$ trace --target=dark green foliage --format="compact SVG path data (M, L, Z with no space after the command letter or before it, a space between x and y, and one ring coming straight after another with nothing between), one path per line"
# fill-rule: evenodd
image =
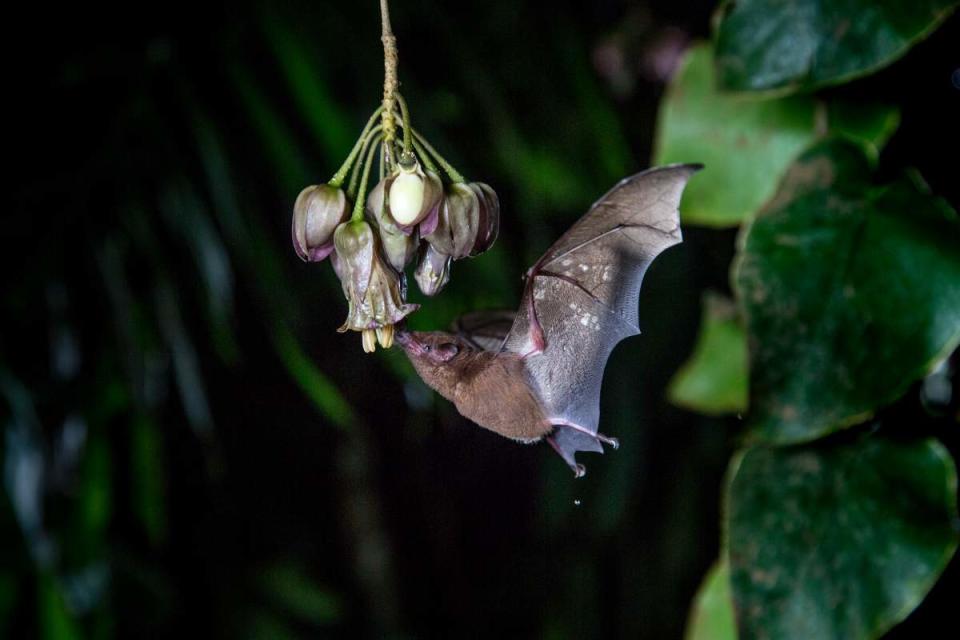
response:
M926 374L955 349L960 338L960 222L951 208L905 177L891 184L875 184L865 154L852 144L832 140L809 150L792 165L777 193L745 231L733 276L745 314L751 351L750 424L760 438L780 443L809 440L861 421L900 396L914 380Z
M790 163L812 142L827 132L840 133L860 140L874 153L884 146L898 124L898 110L890 104L865 104L843 99L824 102L812 96L791 96L777 99L757 100L755 96L728 93L718 89L711 48L707 44L698 44L688 52L660 107L655 157L657 163L683 162L685 158L698 157L711 169L692 181L685 192L682 218L685 223L717 227L735 226L747 219L772 195Z
M708 47L695 48L667 95L658 132L662 158L702 150L721 165L717 173L690 193L687 221L713 226L742 223L730 276L741 314L704 314L698 346L671 386L671 401L713 415L722 407L744 410L744 449L731 464L723 517L724 543L717 569L704 580L690 617L689 638L876 638L904 619L926 597L954 554L958 542L956 473L951 453L929 435L943 437L956 453L956 350L960 337L960 225L954 204L934 195L911 165L918 163L935 176L957 159L933 153L950 119L930 120L935 134L910 157L884 149L904 109L890 100L900 91L875 91L867 82L810 95L776 96L846 82L892 62L948 16L952 3L764 2L727 2L717 11L713 86ZM749 363L749 401L738 407L733 398L743 359ZM872 87L895 80L916 86L907 61ZM790 114L808 113L815 123L800 127ZM795 155L777 142L785 139L806 150ZM924 635L908 622L903 637ZM893 135L912 140L918 130Z
M741 638L873 638L904 618L924 597L957 547L956 514L957 475L950 454L935 440L896 441L874 435L861 441L779 449L754 448L734 461L726 496L727 552Z
M958 4L954 0L728 0L719 7L716 40L719 83L723 88L733 90L771 90L791 92L849 81L883 67L906 53L913 44L927 35L945 19Z

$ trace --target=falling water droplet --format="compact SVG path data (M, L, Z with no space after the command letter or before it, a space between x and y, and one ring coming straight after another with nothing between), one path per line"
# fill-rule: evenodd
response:
M579 506L581 505L581 501L579 499L575 499L573 503L574 503L574 506Z

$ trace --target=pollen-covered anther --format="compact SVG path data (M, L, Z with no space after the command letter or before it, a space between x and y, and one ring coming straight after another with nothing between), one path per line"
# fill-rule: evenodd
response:
M375 330L371 329L366 329L362 331L362 344L364 352L369 353L375 353L377 341L377 334Z
M377 340L381 347L387 349L392 347L394 340L395 329L392 323L376 329L376 334Z

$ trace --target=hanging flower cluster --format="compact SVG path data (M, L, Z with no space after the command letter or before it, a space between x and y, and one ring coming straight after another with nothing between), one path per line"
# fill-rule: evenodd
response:
M364 351L373 353L377 343L388 349L393 343L394 325L419 307L406 301L406 268L416 259L414 278L421 291L430 297L438 293L449 280L452 261L476 255L490 248L497 236L499 224L499 200L493 189L484 183L468 182L411 126L407 106L400 94L393 94L373 114L340 170L325 184L308 186L299 195L294 206L292 230L294 249L301 259L314 263L330 258L348 303L348 316L339 331L361 331ZM380 180L367 194L370 171L378 155ZM395 140L396 127L403 129L402 141ZM392 109L394 101L400 106L400 114Z

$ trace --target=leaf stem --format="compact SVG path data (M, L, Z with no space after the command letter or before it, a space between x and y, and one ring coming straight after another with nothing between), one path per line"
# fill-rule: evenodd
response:
M402 116L403 138L403 151L405 154L411 152L412 133L411 135L412 126L406 101L398 91L396 94L396 100L400 107Z
M379 106L373 113L368 120L361 133L340 169L334 175L329 181L329 184L335 187L340 187L345 179L347 174L361 150L368 135L376 120L380 117L383 107Z
M353 168L347 192L348 197L352 199L356 197L357 184L361 174L362 163L356 163ZM359 155L362 160L373 138L382 131L382 124L378 124L370 130L365 138Z
M413 146L418 156L429 171L437 172L437 168L424 147L415 138L413 141Z
M411 132L415 137L416 141L428 151L449 176L452 182L457 183L461 183L465 182L465 178L445 159L433 147L419 132L411 128Z
M356 221L363 219L364 208L366 197L366 192L370 171L373 164L373 158L375 153L378 149L379 144L382 140L386 145L385 135L378 133L372 137L372 142L363 163L363 176L360 183L360 188L354 205L351 220Z

